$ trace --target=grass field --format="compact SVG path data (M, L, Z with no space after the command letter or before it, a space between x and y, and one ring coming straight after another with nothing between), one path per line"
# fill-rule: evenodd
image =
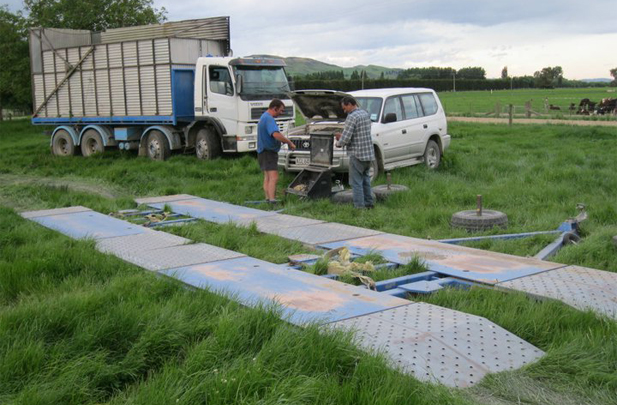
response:
M555 302L536 302L524 296L481 289L466 291L448 290L418 299L488 318L548 353L538 362L520 370L490 376L473 388L460 391L422 383L389 368L381 357L362 353L351 345L349 336L338 334L322 335L316 328L298 329L279 320L276 308L246 309L223 297L203 291L192 291L95 250L92 241L76 241L20 218L15 211L83 205L104 213L134 207L133 197L185 193L238 204L263 198L261 175L254 156L233 156L206 163L187 155L174 155L168 162L154 162L116 151L89 158L56 159L49 154L48 139L26 121L0 123L0 376L0 403L14 404L170 404L276 404L617 404L617 323ZM395 196L371 210L359 214L350 207L333 205L328 201L299 201L290 197L285 203L286 213L361 226L404 235L433 239L467 236L449 227L451 213L474 208L476 195L483 194L486 207L508 213L511 233L555 229L563 220L576 215L575 204L585 202L591 219L583 223L583 243L565 248L552 260L617 272L617 253L610 239L617 234L617 163L615 157L617 129L596 127L476 125L456 123L449 126L454 141L439 170L433 172L417 166L392 172L393 183L408 185L411 191ZM287 255L308 252L301 244L229 225L199 223L169 230L193 240L230 248L267 261L283 263ZM545 236L525 240L484 242L472 246L525 256L535 254L553 239ZM280 190L293 179L293 175L281 175Z
M616 88L612 87L601 87L599 88L571 88L549 89L524 89L488 91L442 92L439 95L447 115L486 116L486 113L494 112L496 103L500 105L505 118L508 113L508 105L513 104L516 115L525 115L524 104L530 101L532 110L543 115L543 118L588 119L616 120L617 116L589 116L579 115L569 111L569 105L573 102L578 109L579 102L585 97L596 103L605 98L617 98ZM545 110L545 98L547 103L559 107L561 110Z

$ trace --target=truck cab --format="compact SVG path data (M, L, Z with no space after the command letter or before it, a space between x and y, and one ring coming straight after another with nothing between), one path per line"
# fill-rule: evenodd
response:
M284 114L277 118L277 123L284 134L294 125L295 115L292 101L289 95L290 89L284 68L285 64L281 59L263 58L199 57L195 67L194 112L196 121L203 121L216 130L222 141L222 152L248 152L257 150L257 123L273 98L281 99L286 106ZM196 148L200 147L197 141Z

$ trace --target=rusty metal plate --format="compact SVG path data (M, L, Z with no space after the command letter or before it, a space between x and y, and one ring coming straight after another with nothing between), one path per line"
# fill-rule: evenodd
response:
M254 306L262 302L276 302L280 304L285 319L298 325L314 322L325 323L362 315L402 305L408 305L409 301L299 271L249 257L240 258L161 271L160 273L176 278L192 286L230 294L245 305Z
M355 330L358 344L366 349L382 351L391 361L393 365L423 381L438 382L451 387L466 387L474 385L482 379L486 374L515 369L534 361L544 354L541 350L526 342L486 319L456 311L424 303L416 303L337 322L327 325L331 327Z
M134 225L124 221L93 211L86 211L67 214L62 214L30 218L34 221L48 228L53 229L76 239L101 239L145 233L151 231L145 227Z
M498 286L514 290L521 291L538 296L560 300L568 305L581 310L591 310L617 320L617 273L575 266L568 266L562 268L498 284Z
M347 240L364 237L372 235L379 235L381 232L369 229L336 223L323 223L308 226L276 229L272 233L287 239L293 240L312 245L317 245L336 241Z
M324 244L319 246L328 249L332 249L346 245L352 253L363 255L373 252L381 254L386 260L400 264L406 264L416 256L426 263L429 270L467 280L488 284L493 284L518 278L558 268L565 265L535 259L510 255L432 241L391 234L383 234L363 238Z
M248 221L261 217L277 215L277 212L265 211L244 207L222 202L200 198L194 198L185 200L162 203L150 203L149 206L159 209L161 209L166 205L171 208L173 212L182 214L212 222L221 223Z
M19 214L24 218L28 219L45 216L58 215L75 213L79 212L83 212L92 211L91 209L81 206L72 206L72 207L44 210L23 212Z
M104 239L97 241L96 246L99 251L114 254L120 257L126 257L136 252L153 250L182 245L191 243L192 242L188 239L164 232L149 230L149 232L138 234Z
M176 195L172 195L154 197L142 198L138 198L134 200L138 204L147 204L162 203L178 201L191 199L200 198L195 196L184 194L180 194Z
M324 221L301 217L283 214L276 214L267 216L237 221L238 225L247 226L254 222L256 225L258 230L263 233L276 234L278 230L285 228L303 227L306 226L324 223Z
M237 252L205 244L188 244L158 249L141 251L125 252L116 253L117 256L126 261L151 271L156 271L192 265L202 263L213 262L246 256Z

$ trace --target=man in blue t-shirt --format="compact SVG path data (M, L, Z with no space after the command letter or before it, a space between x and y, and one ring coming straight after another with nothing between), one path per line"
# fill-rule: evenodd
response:
M286 143L292 151L296 147L291 141L281 134L275 118L281 115L284 111L285 107L282 101L278 99L273 99L270 103L268 109L264 112L259 121L257 129L258 137L257 148L259 165L264 174L263 188L265 193L266 200L272 202L276 201L275 197L278 178L277 164L278 158L278 153L282 142Z

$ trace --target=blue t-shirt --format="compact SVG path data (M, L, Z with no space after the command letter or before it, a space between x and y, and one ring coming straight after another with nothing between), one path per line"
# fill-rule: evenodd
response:
M281 146L281 142L275 139L272 135L275 132L280 132L279 128L274 118L266 110L262 115L259 121L257 129L258 139L257 152L261 153L265 150L274 152L278 152Z

